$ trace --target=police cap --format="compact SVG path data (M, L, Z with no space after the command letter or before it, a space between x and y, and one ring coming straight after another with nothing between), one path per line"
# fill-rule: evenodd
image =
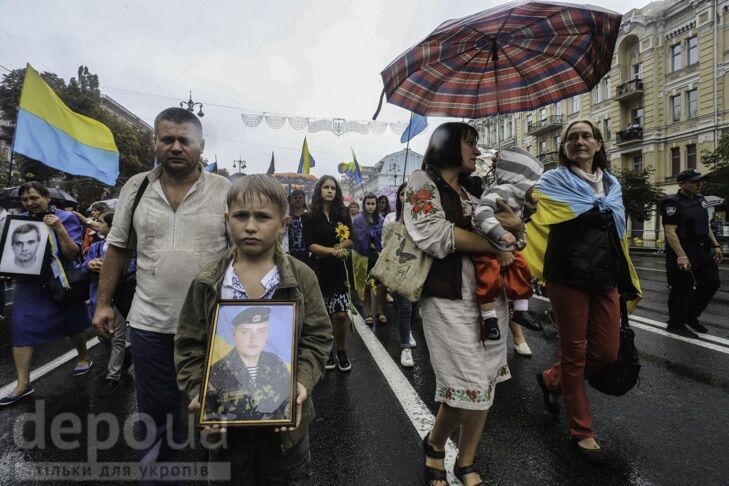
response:
M239 325L252 324L257 324L267 322L271 313L271 309L267 307L252 306L238 314L231 322L232 327L235 327Z
M696 169L687 169L680 172L677 176L677 182L681 182L686 181L696 182L708 177L706 175L702 175L702 173Z

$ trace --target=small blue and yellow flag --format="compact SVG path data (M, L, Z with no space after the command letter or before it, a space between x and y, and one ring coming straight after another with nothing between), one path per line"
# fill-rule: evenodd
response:
M338 172L352 178L355 183L361 183L362 181L360 167L353 149L351 149L353 157L353 160L349 162L345 162L338 164Z
M309 151L307 141L305 136L303 143L299 165L297 173L310 175L310 169L315 166L315 160Z
M28 63L26 70L20 101L13 145L13 151L39 161L50 167L70 174L90 176L108 185L115 185L119 172L119 153L112 133L108 127L98 121L72 111Z

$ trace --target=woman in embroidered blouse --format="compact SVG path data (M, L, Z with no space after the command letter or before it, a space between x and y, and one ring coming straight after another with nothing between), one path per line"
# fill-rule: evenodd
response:
M604 458L604 453L595 440L591 426L592 422L586 391L585 379L616 360L619 346L620 320L620 305L618 289L631 298L639 292L624 270L632 264L621 248L620 241L625 230L625 218L620 185L617 179L607 171L607 157L602 136L598 128L590 120L575 120L563 130L559 152L559 168L544 173L536 185L537 209L531 220L535 224L547 223L549 233L543 257L544 261L543 275L559 332L560 361L547 371L536 375L547 410L555 416L559 413L557 395L563 395L573 441L579 452L588 460L597 462ZM573 217L562 217L560 221L545 219L564 213L545 206L554 205L554 200L569 207Z
M372 314L372 290L371 283L367 281L366 277L374 266L382 249L381 243L383 218L379 215L377 197L371 193L367 193L362 200L363 211L353 220L354 244L353 250L358 254L353 256L362 259L362 271L364 267L366 258L366 270L359 279L355 279L360 297L363 297L363 312L366 324L370 326L374 325ZM387 324L387 319L384 313L385 295L384 287L379 281L376 285L376 316L380 324Z
M337 367L342 371L350 371L351 365L346 353L346 339L349 322L347 311L349 300L347 288L347 273L345 269L345 261L348 255L348 250L353 244L351 239L338 236L337 228L346 228L346 234L351 234L351 221L348 209L344 206L341 188L335 178L326 174L320 178L315 186L312 198L311 210L304 219L304 238L308 249L311 254L311 265L316 274L332 324L335 341L336 355L334 348L326 365L326 369L333 369Z
M489 253L494 255L503 267L510 265L514 259L510 252L497 252L487 241L471 231L470 218L480 194L480 180L468 177L476 168L476 158L480 153L476 146L478 135L474 128L464 123L444 123L433 132L423 160L423 170L414 172L408 184L403 217L407 229L417 246L434 257L433 264L424 286L420 304L424 333L436 379L436 401L441 403L433 429L424 439L426 485L446 486L443 458L445 443L452 432L459 427L459 452L454 469L454 474L468 486L482 484L474 462L475 453L493 398L495 384L510 378L505 340L495 341L484 340L475 293L476 285L474 268L468 253ZM508 314L504 298L497 301L497 311L501 332L506 333ZM501 224L511 228L520 227L521 221L513 214L500 214Z

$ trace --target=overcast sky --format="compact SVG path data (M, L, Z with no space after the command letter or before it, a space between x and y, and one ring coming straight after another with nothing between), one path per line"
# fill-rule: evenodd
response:
M382 89L381 70L403 51L415 44L445 20L465 16L505 2L465 0L277 0L261 1L239 0L201 1L0 0L0 65L13 70L30 62L38 71L51 71L68 80L82 63L99 76L102 91L151 124L158 111L187 99L190 89L194 100L205 104L203 123L206 134L205 155L233 172L232 161L241 157L248 162L247 172L265 172L273 149L278 172L296 171L304 134L317 163L313 175L335 174L337 163L351 160L350 147L354 149L361 165L373 165L384 156L405 147L389 129L380 135L336 134L329 132L308 133L285 126L277 130L266 127L265 121L257 128L248 128L242 123L240 113L270 112L300 116L371 120ZM378 120L407 122L410 112L386 103ZM598 0L591 3L625 13L648 2ZM442 119L432 119L428 131L412 140L411 148L423 154L430 132Z

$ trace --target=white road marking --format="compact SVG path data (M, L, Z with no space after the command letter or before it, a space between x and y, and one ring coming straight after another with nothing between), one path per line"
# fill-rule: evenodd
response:
M677 335L666 331L667 324L647 318L635 315L631 315L630 320L633 326L657 334L674 339L717 351L725 354L729 354L729 339L727 339L712 335L699 333L700 339L689 338ZM549 302L549 298L542 296L534 295L533 298L547 302Z
M358 335L367 348L414 427L422 439L432 429L435 418L398 366L371 330L364 322L363 318L359 315L351 316ZM446 454L445 465L448 477L448 484L453 485L463 484L452 474L453 467L458 450L453 441L449 439L445 447Z
M78 355L77 350L73 349L49 362L31 371L30 378L31 383L69 361ZM0 388L0 398L5 396L14 390L17 385L17 380L16 380ZM99 343L98 337L94 337L86 342L87 349L90 349Z

